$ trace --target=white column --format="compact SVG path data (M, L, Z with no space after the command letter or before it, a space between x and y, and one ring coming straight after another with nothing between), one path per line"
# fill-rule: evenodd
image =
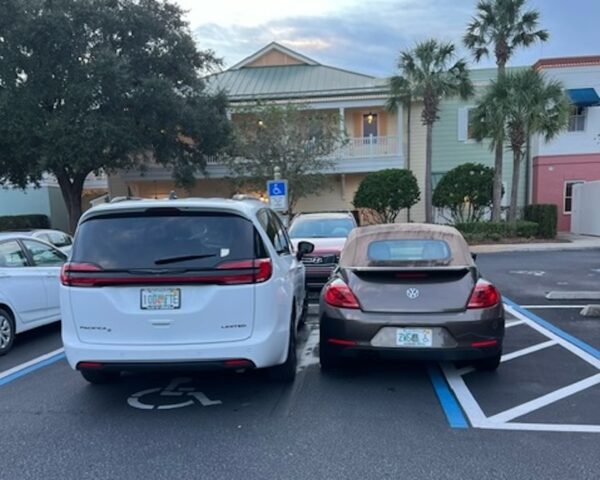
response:
M343 201L346 201L346 176L345 174L341 174L340 176L341 192L341 197Z
M404 123L403 105L401 102L397 109L397 131L398 141L397 139L398 150L401 157L402 164L402 168L406 168L406 158L404 150L404 127L403 129Z
M345 111L344 107L339 107L339 127L341 132L344 132L345 130Z

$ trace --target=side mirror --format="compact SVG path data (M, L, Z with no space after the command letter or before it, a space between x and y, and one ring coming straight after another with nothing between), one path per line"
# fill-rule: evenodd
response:
M474 261L478 260L477 259L477 253L475 253L471 252L471 256Z
M299 242L296 255L298 260L302 260L304 256L313 252L315 247L314 248L314 244L304 241L300 241L302 242Z

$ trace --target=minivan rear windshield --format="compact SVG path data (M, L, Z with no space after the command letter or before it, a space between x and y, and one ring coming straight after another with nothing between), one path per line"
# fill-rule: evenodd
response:
M161 269L212 269L224 262L255 259L255 229L251 222L237 215L222 213L187 212L158 214L150 211L132 214L95 217L81 224L78 230L76 243L71 262L95 264L106 270Z

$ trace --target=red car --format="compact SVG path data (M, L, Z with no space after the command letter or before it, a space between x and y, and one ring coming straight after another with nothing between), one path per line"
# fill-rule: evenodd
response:
M291 223L289 230L289 234L295 246L302 241L310 241L315 247L313 253L303 256L306 272L306 284L309 291L319 291L325 285L338 262L340 253L350 232L357 226L356 220L351 212L325 212L321 213L303 213L296 216Z

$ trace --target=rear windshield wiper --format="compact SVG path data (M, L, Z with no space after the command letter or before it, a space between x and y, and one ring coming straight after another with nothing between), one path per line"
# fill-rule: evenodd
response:
M155 260L155 265L163 265L167 264L187 261L208 258L217 256L214 254L197 254L193 255L189 255L185 255L172 257L167 257Z

